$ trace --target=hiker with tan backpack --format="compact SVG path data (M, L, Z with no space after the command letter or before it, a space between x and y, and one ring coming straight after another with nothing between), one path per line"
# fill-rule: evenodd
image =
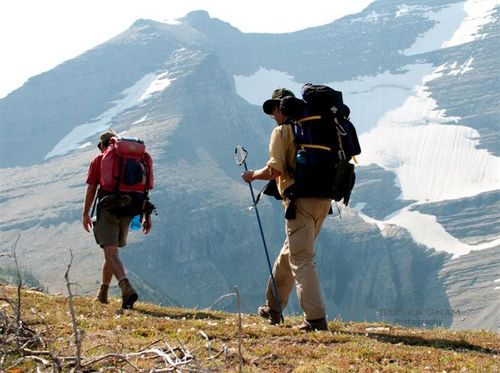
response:
M126 275L124 267L119 257L118 249L126 245L129 226L132 220L140 222L144 234L148 234L152 227L152 212L154 208L148 197L148 193L153 187L153 165L151 157L145 149L144 143L138 139L127 139L121 138L112 131L108 130L100 135L98 147L101 152L91 161L86 179L87 187L84 202L82 221L84 229L88 232L92 229L97 243L103 249L104 257L102 272L102 281L97 295L96 300L104 304L108 303L108 294L109 286L113 276L117 279L122 295L122 309L131 309L139 297ZM95 220L91 217L96 210Z

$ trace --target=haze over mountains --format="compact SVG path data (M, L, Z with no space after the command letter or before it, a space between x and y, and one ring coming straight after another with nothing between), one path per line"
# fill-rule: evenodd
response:
M499 329L500 312L499 135L499 35L500 5L498 1L409 1L377 0L362 12L326 25L288 34L246 34L203 11L192 12L175 25L140 19L117 37L32 79L0 101L1 199L2 252L7 251L20 233L18 253L21 263L53 291L64 290L63 277L71 248L75 256L74 277L84 291L93 292L98 286L102 257L91 236L83 231L80 220L85 178L89 160L96 154L96 134L109 127L124 135L143 137L155 160L157 186L151 196L158 208L153 232L147 237L132 232L129 247L122 252L128 270L141 289L141 299L204 308L237 285L241 288L244 311L253 313L264 298L267 267L254 213L248 210L250 196L232 156L235 144L244 144L249 152L249 167L259 168L266 160L269 134L274 124L259 107L275 88L285 86L297 93L305 82L324 83L342 91L361 140L362 152L357 169L357 182L349 208L328 218L317 246L318 266L330 319L339 316L346 320L381 320L408 325ZM258 205L269 249L275 257L284 237L281 205L268 199ZM299 312L295 299L286 311Z

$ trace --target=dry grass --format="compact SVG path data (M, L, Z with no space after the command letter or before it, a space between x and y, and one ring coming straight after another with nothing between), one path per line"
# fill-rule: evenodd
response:
M243 372L335 372L339 371L442 372L466 371L492 372L499 371L500 363L498 353L500 346L500 335L483 331L457 331L442 329L427 330L406 328L384 324L329 322L330 332L303 333L292 327L302 321L297 318L287 318L284 326L271 326L256 315L242 315L243 350ZM132 355L142 350L154 348L166 350L169 345L177 355L189 353L194 357L193 371L239 371L238 344L238 315L219 312L162 307L138 302L132 311L116 312L120 307L119 299L112 299L109 305L102 305L87 297L75 297L74 302L79 330L84 332L82 347L82 364L86 371L154 371L165 365L157 358ZM69 372L76 351L69 312L68 301L65 296L54 296L34 291L22 290L22 318L25 325L41 337L24 348L23 354L18 347L5 343L5 329L0 345L2 356L0 372L12 367L12 372L36 371L37 366L42 371L53 371L52 362L57 358L64 370ZM16 299L17 291L16 287L0 286L0 298ZM30 358L20 361L23 355L44 358L49 364L45 365ZM12 308L7 302L1 301L0 309L5 315ZM103 356L101 361L91 362Z

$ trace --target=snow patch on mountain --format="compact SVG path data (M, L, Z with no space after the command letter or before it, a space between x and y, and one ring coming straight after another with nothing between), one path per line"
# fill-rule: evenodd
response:
M173 25L178 26L176 25L180 25L183 23L178 19L165 18L167 19L163 19L162 22L169 25Z
M365 203L358 203L355 208L361 218L371 224L376 224L383 234L388 227L395 225L405 228L416 242L430 248L451 253L455 258L469 253L473 250L481 250L491 248L500 245L500 238L492 241L475 245L470 245L462 242L447 232L442 225L438 223L436 217L431 215L421 213L417 211L410 211L411 206L406 207L394 214L386 220L376 220L366 215L361 211Z
M364 19L365 22L377 22L379 20L380 16L380 14L374 11L373 11L367 15Z
M363 149L363 155L360 159L361 164L373 163L396 173L402 192L402 199L432 202L473 196L483 192L499 189L500 185L500 176L497 172L500 168L500 158L492 155L485 149L477 149L479 132L464 125L446 125L446 123L457 123L461 118L447 116L443 110L438 110L436 102L431 98L425 83L441 75L442 67L438 67L436 71L422 79L422 84L415 87L412 95L408 97L402 106L386 113L379 119L377 127L369 132L361 135L360 139Z
M373 76L362 76L350 81L338 82L329 82L327 84L343 92L343 96L345 103L351 108L351 119L356 126L358 134L364 133L377 126L378 122L386 113L399 107L406 101L414 88L422 81L422 77L432 72L434 68L429 64L412 64L404 67L405 73L393 74L387 71Z
M473 70L473 68L471 67L474 60L475 59L471 57L470 59L463 64L459 66L457 62L455 62L449 66L450 72L449 70L448 75L456 76L458 75L462 75L468 72Z
M122 92L123 98L119 100L112 102L112 107L90 122L75 126L71 131L58 142L50 152L45 155L46 160L56 156L61 156L79 148L83 147L82 142L90 137L95 135L110 128L113 118L145 100L149 99L155 94L164 90L171 84L172 80L168 79L168 72L164 72L157 75L153 73L147 74L130 87L126 89Z
M464 9L467 15L459 27L455 32L451 38L442 45L443 48L456 46L476 40L485 35L480 34L480 28L486 24L494 21L493 12L496 6L500 6L500 0L469 0L464 3Z
M295 93L300 91L302 84L296 82L293 76L281 71L260 67L254 74L249 76L237 75L233 76L237 94L251 104L261 106L265 100L271 97L272 92L277 88L285 87L291 90Z
M500 158L494 156L483 149L477 149L479 134L476 130L463 126L449 126L432 123L428 125L420 125L413 127L393 127L383 126L360 137L364 155L360 158L361 164L374 163L396 173L402 192L401 199L434 202L472 196L499 188L500 182L498 171L500 167Z
M173 81L168 78L168 72L164 72L156 76L154 80L150 83L148 87L143 94L139 99L140 102L149 98L154 94L158 92L160 92L167 88L171 83Z
M422 35L419 36L411 46L402 52L404 54L408 56L424 53L440 49L444 44L451 39L464 20L467 14L464 10L464 3L456 3L442 8L435 12L429 10L426 14L427 18L435 22L435 26L430 29Z
M407 14L410 14L415 11L421 8L420 6L411 6L404 4L400 5L398 5L396 14L395 15L396 18L403 16Z
M443 48L452 47L470 42L484 36L480 34L480 28L486 24L494 21L493 12L496 6L500 5L500 0L468 0L468 1L449 5L440 9L436 12L430 11L426 14L428 18L437 24L425 33L417 38L412 46L402 52L409 56L429 52ZM408 9L403 8L397 11L399 13L411 11Z
M143 117L136 121L131 124L134 125L144 122L147 119L148 115L144 115Z

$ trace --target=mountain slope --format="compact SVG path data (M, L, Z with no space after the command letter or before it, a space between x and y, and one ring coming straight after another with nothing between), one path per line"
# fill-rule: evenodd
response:
M76 353L71 319L68 313L69 305L67 296L51 296L43 293L22 289L21 297L20 327L9 329L15 322L16 316L5 299L16 301L17 288L2 286L0 290L2 297L2 330L1 335L10 351L0 362L0 370L19 369L23 371L47 371L61 367L63 372L74 369L76 356L84 370L127 371L131 369L148 371L161 370L186 369L201 371L215 370L229 372L244 370L275 371L370 370L408 370L457 371L468 369L483 371L494 371L498 364L497 358L500 342L497 334L480 331L419 330L377 323L359 323L329 322L329 332L303 333L292 327L301 320L297 317L286 318L285 323L279 326L269 326L266 321L257 316L244 314L239 315L210 310L185 309L138 303L134 310L117 313L118 300L114 297L107 306L95 303L89 297L73 297L77 330L82 333L80 353Z

